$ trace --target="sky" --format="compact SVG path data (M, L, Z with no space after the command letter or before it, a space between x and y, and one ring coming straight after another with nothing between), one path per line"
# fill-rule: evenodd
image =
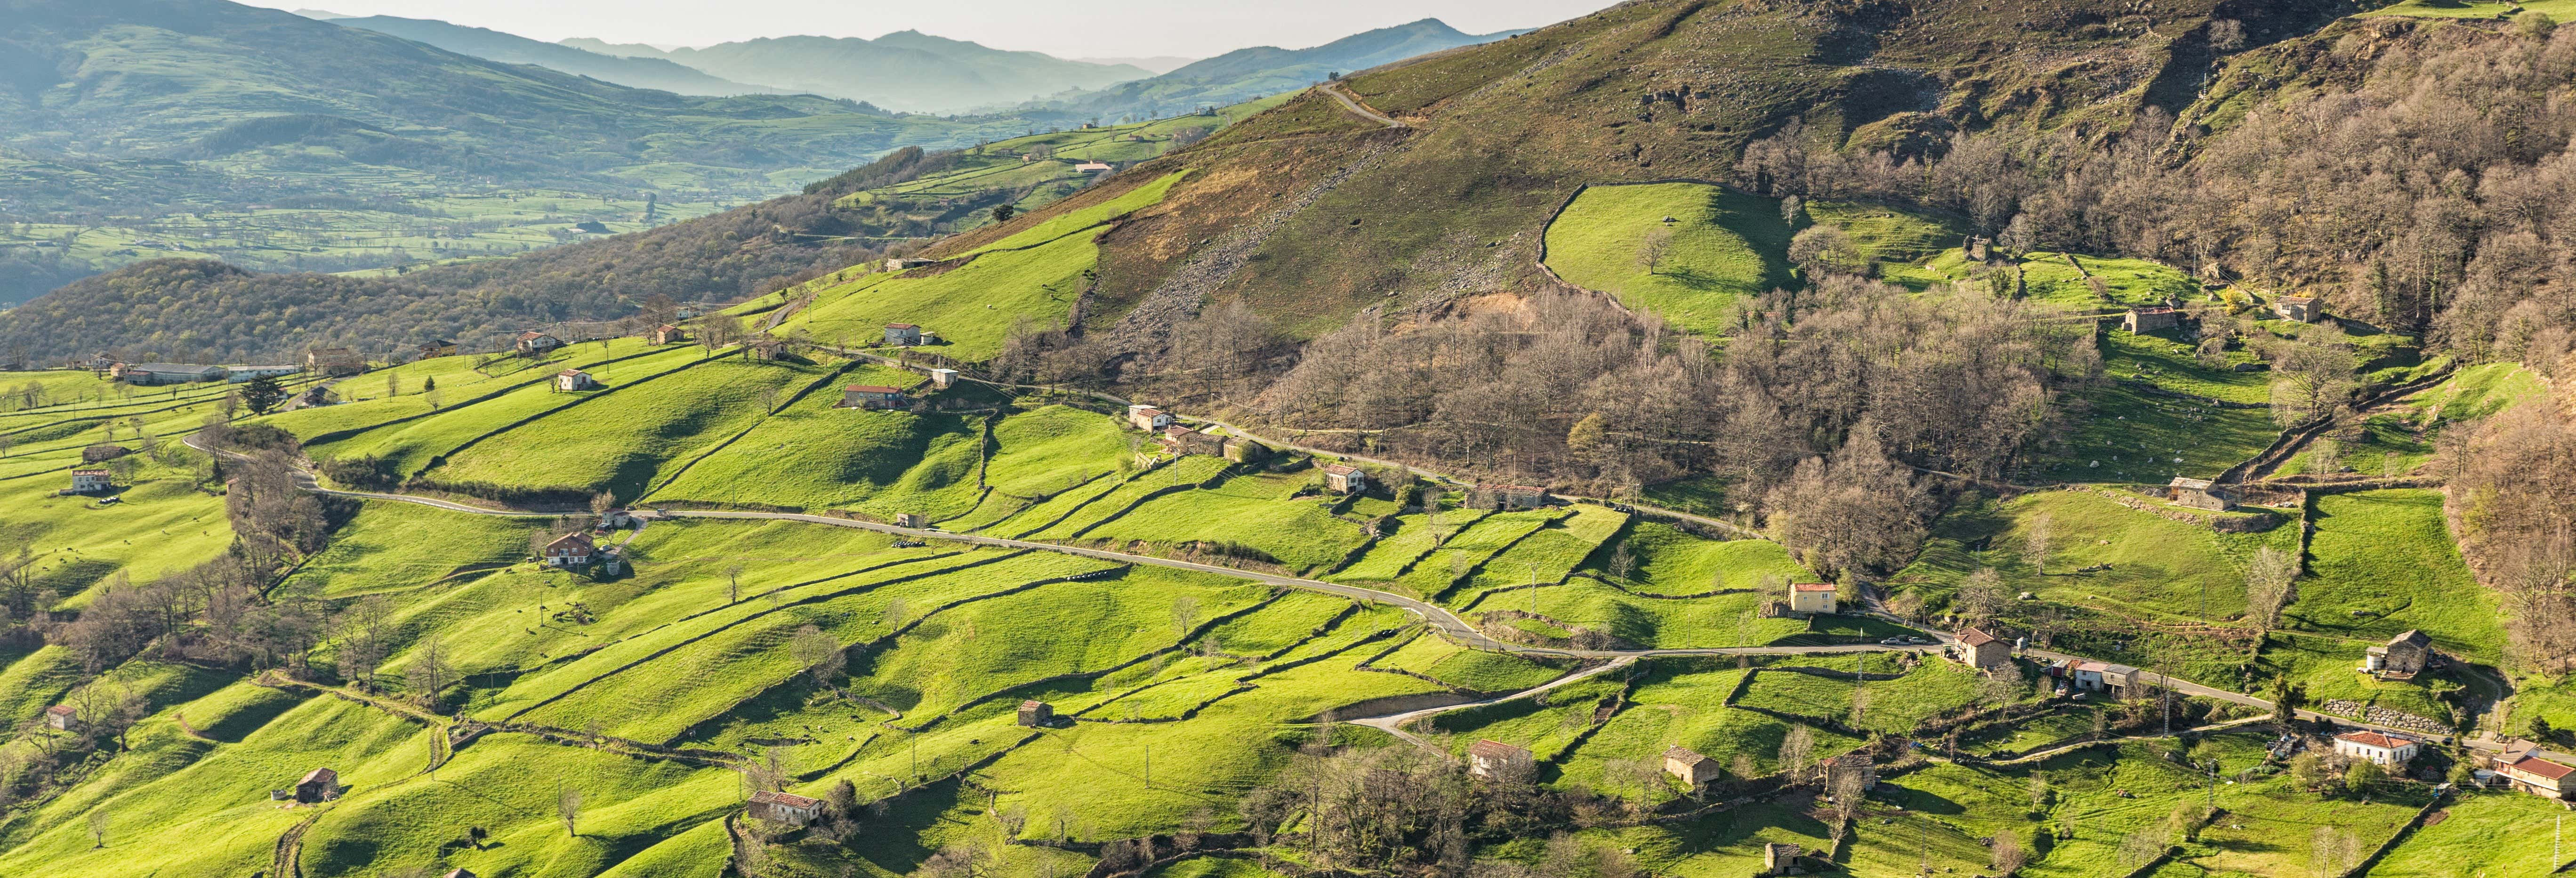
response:
M1613 0L1027 0L924 2L920 0L245 0L256 5L292 10L307 8L353 16L384 15L445 20L550 41L587 35L613 42L700 46L767 36L805 35L874 37L908 29L1003 49L1039 51L1062 57L1210 56L1249 46L1310 47L1362 31L1436 17L1465 32L1484 33L1549 24L1610 6Z

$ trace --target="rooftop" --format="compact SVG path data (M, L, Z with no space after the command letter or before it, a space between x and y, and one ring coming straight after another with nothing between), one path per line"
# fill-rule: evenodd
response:
M1487 739L1480 739L1469 748L1470 755L1491 758L1495 757L1506 758L1528 758L1531 752L1523 748Z
M889 323L884 326L888 329L919 329L917 325L906 323Z
M780 792L761 791L753 794L750 801L800 808L815 808L822 804L821 800L813 798Z
M336 783L336 772L328 768L315 768L302 778L302 783L322 782L331 783Z
M1961 635L1960 640L1963 644L1973 647L2000 641L1999 639L1977 628L1971 627Z
M2518 761L2510 763L2506 766L2515 770L2553 780L2563 780L2571 774L2576 774L2576 768L2535 756L2526 755Z
M846 392L885 394L893 394L902 392L897 388L877 385L852 385L845 388Z
M2362 730L2336 736L2336 740L2350 742L2367 746L2389 749L2394 749L2415 744L2415 741L2368 730Z
M1360 471L1357 467L1344 464L1326 464L1321 468L1324 472L1335 475L1348 475Z
M2176 477L2170 483L2168 487L2205 491L2211 488L2214 484L2212 480L2195 479L2183 477Z
M1819 583L1797 583L1790 586L1793 591L1802 592L1829 592L1838 590L1834 583Z
M1669 748L1664 755L1667 760L1677 760L1690 765L1697 765L1712 762L1711 758L1685 747L1676 745Z

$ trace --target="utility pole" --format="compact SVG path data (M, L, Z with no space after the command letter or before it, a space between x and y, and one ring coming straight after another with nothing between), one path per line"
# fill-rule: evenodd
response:
M1147 789L1152 789L1151 776L1151 747L1148 743L1144 748L1144 782Z

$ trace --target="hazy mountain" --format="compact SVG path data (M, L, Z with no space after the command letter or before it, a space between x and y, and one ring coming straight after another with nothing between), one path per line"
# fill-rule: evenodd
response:
M1078 89L1089 90L1153 76L1151 71L1137 66L1070 61L1035 52L995 50L975 43L904 31L874 39L792 36L663 51L642 44L611 44L588 38L565 40L563 45L596 53L672 61L727 79L862 101L891 109L918 112L952 112L1024 102Z
M1089 63L1108 65L1127 65L1147 70L1157 75L1164 74L1199 60L1195 58L1175 56L1079 58L1073 60Z
M385 16L327 19L336 24L385 33L466 55L506 63L535 65L633 87L664 90L679 94L717 96L781 92L785 89L729 81L661 58L608 55L560 44L544 42L489 29L458 25L443 21Z
M1093 93L1063 100L1061 106L1077 113L1104 116L1132 114L1150 116L1181 112L1197 106L1221 105L1302 88L1338 72L1345 73L1442 50L1494 41L1525 31L1508 31L1482 35L1465 34L1436 19L1426 19L1407 24L1360 33L1319 46L1294 50L1266 46L1242 49L1188 64L1150 79L1125 83Z
M306 8L294 10L294 14L318 20L335 20L346 19L356 17L325 10Z

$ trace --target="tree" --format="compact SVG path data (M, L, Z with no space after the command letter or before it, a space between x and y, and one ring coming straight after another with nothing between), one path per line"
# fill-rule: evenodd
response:
M1179 636L1186 637L1198 626L1200 619L1200 604L1193 596L1182 595L1174 598L1170 610L1173 623Z
M1674 234L1671 226L1659 226L1649 232L1641 243L1636 256L1637 265L1651 275L1660 273L1659 269L1662 262L1669 256L1673 243Z
M568 836L578 837L577 822L582 803L582 795L579 790L567 786L558 788L556 800L558 816L566 828Z
M443 691L461 675L449 661L441 639L437 634L427 636L415 649L413 657L406 667L406 683L416 697L434 706L440 701Z
M992 208L990 214L993 222L999 224L1009 222L1018 212L1016 206L1009 204L1002 204Z
M2011 876L2026 864L2027 856L2016 837L2017 830L2008 828L1996 833L1990 846L1992 867L2001 876Z
M1832 830L1832 839L1839 845L1857 816L1865 799L1864 772L1852 770L1837 770L1829 773L1830 792L1836 820Z
M839 640L810 624L801 627L794 633L789 644L791 657L811 675L817 684L829 686L831 677L839 672L847 660Z
M109 822L109 814L106 805L102 804L94 807L87 816L88 829L94 840L94 849L105 847L105 843Z
M1960 584L1954 604L1954 610L1973 625L1983 625L1999 614L2009 601L2006 587L1999 573L1991 568L1981 568L1970 575Z
M1809 766L1814 746L1813 732L1805 725L1795 725L1785 734L1778 751L1778 767L1793 779L1803 775Z
M2134 830L2123 838L2118 850L2118 858L2124 870L2135 870L2163 855L2167 849L2165 827L2158 825Z
M1783 222L1794 229L1799 222L1804 216L1804 201L1800 196L1794 194L1784 197L1780 204Z
M274 410L286 397L286 393L274 377L261 374L247 382L241 390L244 405L255 415L264 415Z
M1845 230L1837 226L1815 225L1799 231L1792 239L1788 252L1789 258L1812 277L1828 273L1859 275L1867 267L1868 257Z
M724 572L728 582L728 603L739 603L740 578L745 569L744 565L737 563L728 566Z
M2034 573L2044 576L2053 538L2053 523L2049 514L2044 512L2035 517L2026 525L2021 554Z
M2297 554L2266 546L2259 549L2247 572L2248 619L2265 632L2279 627L2284 609L2295 597L2295 581L2301 571Z
M2035 773L2029 777L2026 788L2034 812L2043 812L2047 807L2051 799L2051 791L2045 776Z
M2328 777L2319 756L2313 752L2302 752L2289 761L2288 772L2293 781L2305 789L2315 789L2323 786Z
M359 599L339 616L334 626L338 633L338 667L341 678L362 690L372 690L376 684L375 673L390 652L390 638L396 632L390 603L380 594Z
M2006 250L2017 255L2027 253L2038 249L2041 243L2036 226L2027 213L2014 215L2003 232L1998 235L1997 242Z
M2345 874L2355 865L2360 855L2357 837L2350 830L2331 826L2317 826L2312 836L2312 865L2316 874L2322 878L2334 878Z
M2346 769L2343 780L2347 789L2354 794L2366 793L2373 786L2386 778L2387 772L2377 763L2365 760L2354 763Z

